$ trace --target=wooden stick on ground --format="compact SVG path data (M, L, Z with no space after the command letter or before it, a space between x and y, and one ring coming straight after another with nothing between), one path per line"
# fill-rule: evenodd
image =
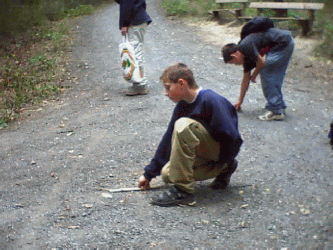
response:
M140 191L146 191L150 190L159 189L165 187L165 185L159 185L155 186L152 186L147 189L146 190L138 187L124 188L114 189L102 188L102 187L100 188L96 187L96 189L104 191L107 191L111 193L123 192Z
M160 189L166 187L166 185L155 185L157 186L152 186L146 189L144 189L137 187L125 188L111 189L99 187L95 187L95 189L103 191L106 191L110 193L124 192L139 191L146 191ZM235 188L251 186L254 184L245 184L241 185L232 185L228 186L231 188Z

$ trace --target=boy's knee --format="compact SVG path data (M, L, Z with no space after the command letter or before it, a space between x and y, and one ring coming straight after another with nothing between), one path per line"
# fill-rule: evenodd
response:
M188 128L191 124L195 123L196 121L190 118L184 117L179 118L177 121L176 121L174 126L174 130L179 133L183 131Z
M168 165L167 165L163 167L161 171L161 175L162 179L165 184L171 183L169 176L169 170Z
M174 138L178 138L179 142L184 142L185 144L184 145L193 147L197 146L199 142L198 133L199 122L189 118L180 118L175 122L174 133L178 135Z

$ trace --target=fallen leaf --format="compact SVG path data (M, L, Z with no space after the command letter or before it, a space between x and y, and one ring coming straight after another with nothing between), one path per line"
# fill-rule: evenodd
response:
M152 242L150 245L153 247L157 246L157 242Z
M248 204L245 204L240 207L241 208L245 208L249 206Z
M310 214L310 210L309 209L301 208L300 211L303 215L307 215Z
M68 229L79 229L81 227L79 226L68 226Z

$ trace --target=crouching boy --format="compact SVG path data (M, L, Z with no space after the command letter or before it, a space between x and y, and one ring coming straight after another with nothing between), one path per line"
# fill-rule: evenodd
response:
M173 102L177 103L166 132L163 137L154 156L149 165L144 168L144 173L139 179L138 186L144 189L148 188L152 178L161 175L164 183L172 183L168 190L151 199L151 204L162 206L171 206L181 204L186 204L193 202L194 182L200 180L206 180L216 177L212 183L210 188L217 189L223 189L227 187L230 181L230 177L237 167L237 163L235 159L243 142L238 130L238 123L237 112L231 103L226 99L215 92L208 89L198 88L191 70L184 63L177 63L165 69L160 78L165 88L165 93Z

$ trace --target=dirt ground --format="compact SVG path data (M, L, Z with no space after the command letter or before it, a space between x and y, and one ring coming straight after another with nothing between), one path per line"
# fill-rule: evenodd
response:
M181 61L189 65L193 70L199 85L213 89L234 103L238 96L242 71L240 67L224 64L220 57L221 46L230 41L238 42L239 27L231 27L213 22L185 23L165 18L159 6L160 1L147 0L148 11L154 21L147 30L145 48L150 91L149 95L130 98L123 94L129 85L120 77L118 45L121 40L118 28L118 5L111 5L93 15L77 19L73 27L73 50L70 55L72 80L70 89L55 100L49 100L40 107L24 111L24 119L6 129L0 130L1 151L0 184L0 249L274 249L278 250L311 249L326 250L333 249L332 180L333 151L327 139L330 118L333 114L332 100L333 72L331 63L319 61L310 55L316 39L296 37L296 48L287 73L283 90L287 106L287 119L282 122L263 122L257 119L265 103L259 83L251 85L239 116L239 126L244 142L238 158L239 166L232 178L228 190L216 191L209 189L210 180L196 183L196 205L162 208L150 205L148 200L156 191L109 193L99 188L119 188L135 186L144 166L149 163L169 121L174 104L165 97L159 78L161 71L171 63ZM161 178L153 180L153 185L161 184Z

